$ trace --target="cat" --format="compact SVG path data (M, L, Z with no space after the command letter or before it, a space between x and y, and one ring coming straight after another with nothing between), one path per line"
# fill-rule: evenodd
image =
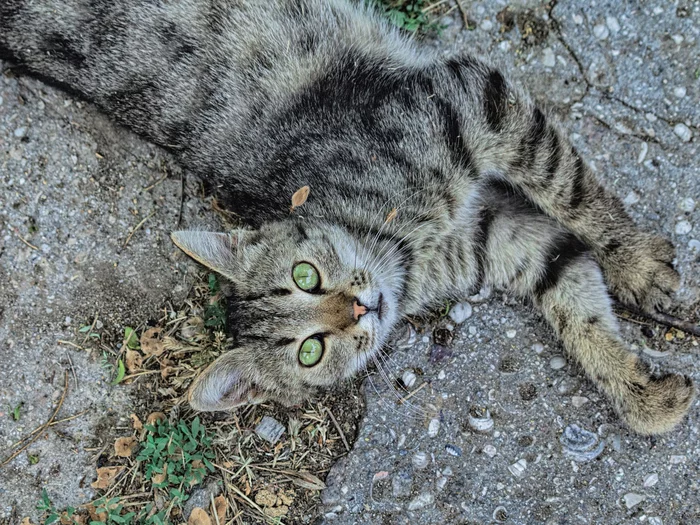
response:
M535 303L563 342L566 352L577 360L631 430L644 435L670 431L686 414L696 391L690 378L673 374L657 376L621 340L608 292L630 305L649 311L667 308L679 283L670 242L637 229L617 198L603 187L551 118L502 73L485 60L463 52L446 58L411 41L362 4L339 0L119 0L4 0L0 5L0 46L2 56L24 70L90 100L120 123L172 152L184 167L210 184L227 208L245 218L248 226L229 233L182 231L171 234L175 244L200 263L228 278L234 290L227 307L227 323L236 347L218 358L193 383L188 397L193 408L205 412L272 400L292 405L357 373L373 360L402 316L420 314L446 298L462 298L485 286L504 288ZM311 189L306 203L290 211L291 196L306 185Z

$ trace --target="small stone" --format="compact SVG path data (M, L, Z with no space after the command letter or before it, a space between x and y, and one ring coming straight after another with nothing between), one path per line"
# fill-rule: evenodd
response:
M410 370L406 370L402 375L401 381L402 380L404 386L409 389L413 387L415 383L417 378L416 374L412 371Z
M456 323L454 324L460 324L472 316L473 310L472 306L467 302L461 302L452 306L449 313L449 317Z
M14 136L18 138L23 138L26 134L26 127L19 127L14 130Z
M441 370L437 376L438 380L444 380L446 376L446 374L444 370Z
M613 33L617 33L620 29L620 25L617 19L618 18L616 18L612 16L608 16L607 18L606 16L606 24L608 29Z
M683 463L687 460L685 455L673 455L669 457L669 462L672 464L676 464Z
M623 199L624 204L628 205L632 205L637 203L640 199L640 197L636 192L632 191L628 193L628 195Z
M584 17L578 14L576 14L572 16L572 18L575 24L579 25L583 24L584 19L582 18Z
M683 123L679 123L674 126L673 130L676 135L684 142L689 142L692 138L693 135L691 130Z
M642 164L646 158L646 156L648 152L648 145L646 142L642 142L641 148L637 158L637 162L638 164Z
M0 105L4 104L3 103L3 98L4 97L0 96Z
M642 495L634 493L628 493L623 496L627 509L631 509L646 499L646 497Z
M679 207L683 212L687 212L689 213L693 212L696 206L696 203L694 199L690 198L685 198L679 203Z
M517 333L517 331L512 329L506 331L506 336L511 339L515 338Z
M480 28L485 31L489 31L493 28L493 24L490 20L486 19L485 20L484 19L480 25Z
M549 367L554 370L559 370L565 367L567 363L565 359L561 356L555 356L550 359Z
M582 396L573 396L572 399L572 405L576 408L580 408L590 400L586 397Z
M556 60L555 55L553 51L549 46L543 50L543 54L542 63L545 67L554 67L556 64Z
M435 418L434 418L429 422L428 431L428 436L433 438L437 436L440 427L440 423L439 419Z
M280 438L284 432L285 427L275 419L269 416L264 416L260 423L256 426L255 431L258 436L272 444L275 444Z
M468 330L470 335L476 335L478 332L477 328L474 326L470 326Z
M684 36L677 34L673 35L672 34L672 38L677 45L680 45L684 40Z
M506 508L502 506L498 506L494 511L492 515L492 518L497 522L502 523L507 521L508 520L508 516Z
M519 459L517 462L509 466L508 468L511 473L514 477L522 477L527 467L527 461L524 459Z
M454 474L453 469L449 466L448 466L442 471L442 475L448 477L452 476Z
M434 503L434 496L430 493L424 492L412 500L408 505L408 510L411 511L418 510L430 505Z
M693 251L700 253L700 240L694 239L693 239L688 242L688 248Z
M449 454L456 457L461 457L462 455L462 449L459 447L455 445L451 444L447 444L445 447L445 451Z
M663 525L663 522L661 518L659 517L648 517L648 522L647 520L648 525Z
M488 457L493 458L497 454L497 450L496 449L493 445L488 444L483 447L483 451Z
M676 223L675 228L675 233L680 235L684 235L690 233L690 232L693 228L692 224L688 221L687 220L683 220Z
M657 484L659 479L657 473L653 473L648 475L647 475L644 480L643 485L647 488L652 487Z
M413 479L412 472L408 469L403 469L398 471L392 478L392 493L395 498L406 497L410 495Z
M597 39L603 40L607 39L609 35L609 31L608 27L602 24L599 24L595 26L594 25L593 32Z
M680 98L684 98L686 95L686 88L683 86L679 86L675 88L674 88L673 92L675 97Z
M412 459L412 463L415 468L420 470L426 468L429 462L429 456L424 452L416 452Z
M544 351L544 345L543 345L540 343L536 343L532 345L532 348L535 353L539 355Z

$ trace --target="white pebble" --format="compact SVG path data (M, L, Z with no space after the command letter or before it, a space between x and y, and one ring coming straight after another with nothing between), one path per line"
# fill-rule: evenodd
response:
M552 357L549 364L550 366L553 370L558 370L564 368L566 365L566 360L561 356L556 356Z
M492 445L489 444L484 446L483 451L486 455L492 458L497 454L497 452L496 448Z
M437 436L440 427L440 423L439 419L435 418L434 418L429 422L428 431L428 436L433 438Z
M272 444L275 444L280 438L285 431L285 427L275 419L269 416L264 416L260 423L256 426L255 431L258 436Z
M511 339L515 338L517 334L517 331L512 329L506 331L506 336Z
M685 455L673 455L669 457L669 462L672 464L676 464L683 463L687 460Z
M692 138L693 135L691 130L683 123L679 123L674 126L673 130L676 135L684 142L689 142Z
M441 370L438 375L438 379L440 380L444 380L446 376L446 374L444 370Z
M407 507L409 511L418 510L430 505L434 502L434 496L430 493L426 492L419 495L410 502Z
M682 211L690 213L694 211L696 204L695 200L691 198L685 198L679 203L679 207Z
M613 33L617 33L620 29L620 25L617 19L618 18L616 18L612 16L608 16L607 18L606 16L606 24L609 30Z
M648 152L648 145L646 142L642 142L641 150L637 158L637 163L641 165L644 161Z
M535 353L539 355L540 354L544 351L544 346L540 343L536 343L532 345L532 348Z
M691 223L690 222L686 220L682 220L682 221L677 222L675 228L675 233L681 235L689 234L693 227Z
M25 136L26 134L26 127L19 127L14 130L14 136L18 138L21 138Z
M664 9L661 7L656 7L653 9L653 13L656 15L658 15L664 12Z
M672 38L677 45L680 45L684 40L684 36L679 34L674 34L676 35L672 35Z
M503 40L499 45L499 47L502 51L507 52L511 49L512 46L510 41L506 40Z
M545 67L554 67L556 64L556 59L553 51L549 46L543 50L543 54L542 63Z
M453 305L449 312L449 316L456 324L460 324L472 316L473 309L470 303L466 302L461 302Z
M493 28L493 24L490 20L486 19L480 24L481 29L485 31L489 31Z
M628 205L632 205L637 203L640 199L640 197L636 192L632 191L628 193L628 195L623 199L624 204Z
M700 240L695 239L691 239L688 243L688 248L693 251L700 253Z
M663 525L663 520L659 517L648 517L648 525Z
M674 95L678 98L684 98L686 95L686 88L683 86L679 86L673 89L675 90L673 91Z
M628 493L623 496L626 506L629 510L634 507L646 499L646 497L642 495L634 493Z
M607 39L609 35L609 29L604 25L600 24L595 26L594 25L593 32L597 39L603 40Z
M427 454L423 452L418 452L412 457L412 462L413 466L417 469L422 469L426 468L429 462L429 459Z
M645 116L646 120L650 122L656 122L658 119L658 117L652 113L646 113Z
M509 466L508 468L512 475L516 477L522 477L527 467L527 461L524 459L519 459L517 462Z
M406 388L412 388L415 383L417 378L415 373L414 373L410 370L406 370L402 375L402 381L403 383Z
M657 484L659 479L657 473L653 473L648 475L647 475L644 480L643 485L647 488L652 487Z
M573 396L572 399L572 403L575 408L579 408L588 402L590 400L586 397L582 396Z
M572 18L575 24L580 25L582 24L584 20L582 15L576 14L572 16Z

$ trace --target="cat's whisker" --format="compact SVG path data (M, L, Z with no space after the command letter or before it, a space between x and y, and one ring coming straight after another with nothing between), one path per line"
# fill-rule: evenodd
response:
M379 353L373 355L373 359L382 378L397 401L406 406L408 410L416 415L426 416L428 411L407 401L401 393L397 389L391 380L387 372L382 365L386 366L386 364L382 359L381 354Z

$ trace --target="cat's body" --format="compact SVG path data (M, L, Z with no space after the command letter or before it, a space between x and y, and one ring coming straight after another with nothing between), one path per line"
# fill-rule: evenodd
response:
M235 291L228 317L238 348L222 357L195 384L191 398L197 409L221 409L269 398L296 403L317 386L329 385L354 373L374 356L401 315L417 314L447 297L464 297L485 285L508 288L535 301L588 375L611 399L620 416L638 433L669 431L685 414L695 392L690 381L680 376L651 377L645 364L626 350L619 336L603 280L623 301L647 309L669 306L668 294L678 286L671 247L662 239L637 231L618 200L600 186L571 145L543 113L493 67L467 54L445 58L413 45L361 7L339 0L171 1L6 0L0 6L0 49L21 65L88 98L120 122L174 152L184 166L213 185L228 207L259 229L231 235L175 234L175 242L197 259L232 279ZM323 284L307 291L291 276L301 260L312 264ZM301 366L299 345L312 337L323 342L319 364ZM312 192L304 205L290 213L291 194L307 184Z

